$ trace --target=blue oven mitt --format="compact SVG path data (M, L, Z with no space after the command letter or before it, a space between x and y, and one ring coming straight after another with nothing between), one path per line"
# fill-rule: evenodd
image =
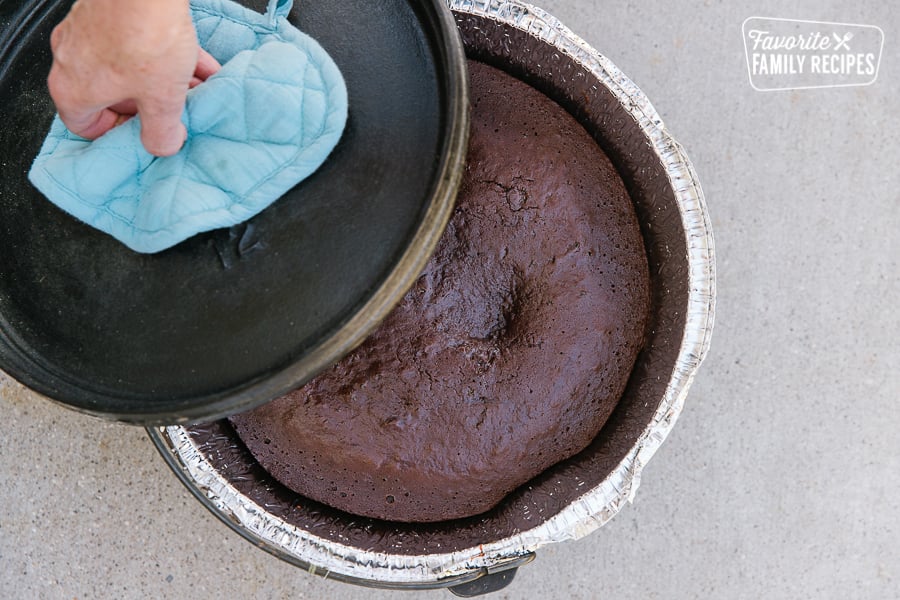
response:
M318 168L337 144L347 120L347 87L337 67L318 43L289 24L286 18L293 0L270 0L266 16L227 0L194 0L191 8L200 44L223 65L222 70L189 92L183 119L189 136L177 155L158 159L145 151L141 143L139 117L131 119L92 142L74 135L56 118L28 176L32 182L51 201L74 216L111 235L137 252L156 253L200 232L234 225L254 216Z

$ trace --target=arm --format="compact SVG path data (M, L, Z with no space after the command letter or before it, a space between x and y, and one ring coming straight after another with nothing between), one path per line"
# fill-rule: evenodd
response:
M188 90L217 71L221 66L199 46L190 15L189 0L77 0L67 17L52 31L51 43L54 59L48 80L49 89L62 120L73 133L89 139L95 139L136 113L141 115L141 140L146 149L157 156L173 155L180 149L186 137L186 131L180 120Z

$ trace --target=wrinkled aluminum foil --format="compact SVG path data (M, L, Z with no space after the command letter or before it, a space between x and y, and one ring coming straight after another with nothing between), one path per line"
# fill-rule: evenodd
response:
M252 465L238 438L225 426L169 427L149 430L164 457L192 492L221 519L249 540L288 561L328 577L377 587L436 587L463 582L523 560L543 545L581 538L606 523L636 494L643 469L675 424L697 370L709 347L715 307L714 249L711 228L698 178L682 147L670 135L646 96L615 66L546 12L518 1L450 0L469 57L503 68L545 92L572 113L598 141L616 165L634 201L646 243L653 290L651 330L628 387L615 413L593 444L579 456L549 470L485 516L431 527L404 526L351 517L288 495Z

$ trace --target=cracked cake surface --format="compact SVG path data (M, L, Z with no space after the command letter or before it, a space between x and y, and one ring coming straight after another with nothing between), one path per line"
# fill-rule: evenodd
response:
M396 521L425 522L466 517L489 510L510 492L554 464L584 449L597 434L620 398L641 345L648 312L649 285L646 259L634 209L616 170L589 134L564 110L534 88L492 67L470 61L472 123L466 168L455 212L428 266L398 306L359 348L303 387L264 406L232 418L235 429L262 466L288 487L307 497L354 514Z

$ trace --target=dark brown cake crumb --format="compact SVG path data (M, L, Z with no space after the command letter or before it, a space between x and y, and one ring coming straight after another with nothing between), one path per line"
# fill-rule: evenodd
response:
M260 463L281 482L301 494L350 513L396 521L429 522L470 516L492 508L508 493L552 465L582 450L597 434L621 396L640 347L647 317L649 289L646 259L634 209L617 172L595 142L570 115L538 91L492 67L470 61L473 123L463 184L453 218L426 269L398 307L360 348L300 389L256 410L231 418L239 434Z

